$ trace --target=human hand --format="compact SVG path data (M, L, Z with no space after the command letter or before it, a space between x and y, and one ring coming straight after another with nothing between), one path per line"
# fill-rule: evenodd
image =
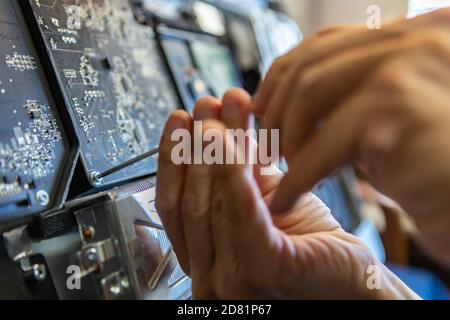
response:
M447 233L450 223L450 199L446 193L450 184L450 149L447 144L450 133L450 90L450 13L449 8L410 20L403 20L387 25L381 30L368 30L362 27L350 27L320 35L307 41L275 63L262 85L255 104L255 110L264 117L265 127L273 129L281 129L282 151L289 165L289 172L281 183L271 207L275 212L284 212L292 208L299 195L309 190L321 179L340 167L349 164L357 164L376 188L396 201L410 214L414 217L424 237L429 239L431 245L447 256L447 262L450 266L450 238Z
M161 143L158 177L156 205L183 270L192 277L193 293L195 299L314 298L322 299L367 298L418 298L374 258L368 249L358 239L343 231L322 202L311 194L307 194L298 200L292 210L281 216L272 216L267 206L283 175L279 172L272 176L260 176L253 166L245 165L174 165L171 156L175 144L170 138L173 131L180 128L191 130L193 119L184 111L176 111L168 120ZM225 128L248 128L251 103L250 97L239 89L226 94L222 102L212 98L206 98L199 101L195 109L194 120L203 121L203 131L214 129L221 133L225 151L234 150L234 141L230 141L225 134ZM367 283L369 275L367 271L371 265L380 269L381 290L369 290ZM253 152L248 149L239 152Z

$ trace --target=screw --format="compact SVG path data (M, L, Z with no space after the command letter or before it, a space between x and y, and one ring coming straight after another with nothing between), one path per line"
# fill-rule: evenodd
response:
M100 172L99 172L95 170L93 171L91 171L90 178L91 181L94 186L98 186L102 184L103 182L103 178L99 178Z
M87 260L91 262L96 261L97 259L97 250L95 248L91 248L87 250L85 254Z
M98 264L98 252L96 248L89 248L84 251L83 256L84 263L87 268L92 267Z
M33 278L37 281L41 282L45 280L46 278L46 269L44 265L40 264L37 264L33 265Z
M127 277L125 277L121 279L121 287L125 289L128 289L129 287L129 281Z
M87 226L89 227L84 227L82 231L83 238L85 239L89 239L93 237L95 233L95 229L91 226Z
M49 194L44 190L39 190L36 194L36 199L38 203L42 206L46 206L49 204L50 200Z
M118 296L122 293L122 289L120 285L118 284L111 284L109 288L109 290L114 296Z

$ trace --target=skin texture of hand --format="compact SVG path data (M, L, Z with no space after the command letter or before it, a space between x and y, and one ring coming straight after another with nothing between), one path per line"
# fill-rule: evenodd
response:
M450 128L450 9L444 9L410 20L402 20L385 26L380 30L368 30L362 27L351 27L329 31L310 39L276 62L262 84L253 109L263 117L265 128L280 129L282 150L289 166L289 172L280 184L271 206L273 212L282 213L293 207L299 195L309 190L320 180L344 165L355 164L359 166L378 190L398 202L404 210L413 216L429 246L441 252L446 263L450 267L450 199L447 193L450 187L450 150L449 146Z
M258 166L238 165L174 165L171 158L173 148L176 143L171 141L171 134L176 129L192 129L192 120L203 121L203 130L214 129L222 133L225 151L234 150L233 142L226 139L225 128L247 129L250 123L250 111L252 104L250 97L239 89L227 93L222 102L212 98L204 98L197 103L193 119L183 111L174 112L168 121L161 141L156 205L183 270L192 277L193 293L195 299L249 299L262 298L317 299L373 298L388 299L418 298L409 289L372 256L370 252L358 239L343 231L331 215L329 210L321 201L311 194L304 195L287 214L272 217L267 205L283 176L280 172L272 176L260 176ZM369 290L367 284L369 266L377 266L380 271L381 290Z

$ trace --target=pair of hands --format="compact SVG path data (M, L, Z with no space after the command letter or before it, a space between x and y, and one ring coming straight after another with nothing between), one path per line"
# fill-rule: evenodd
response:
M197 103L193 118L204 122L204 130L213 128L222 132L227 128L247 128L253 111L263 117L265 128L281 128L282 151L289 164L289 174L262 177L251 166L229 165L174 165L170 157L175 143L170 140L171 133L177 128L192 129L192 117L178 110L169 119L162 138L156 204L183 269L192 277L194 298L417 298L414 294L373 257L367 248L355 238L342 230L324 205L311 194L300 196L312 188L316 182L341 166L350 163L358 164L378 189L400 203L405 210L414 215L430 245L444 253L448 253L449 200L442 193L450 182L450 153L446 140L450 133L450 110L447 105L450 83L449 10L444 10L411 20L404 20L388 25L382 31L370 31L357 27L349 27L320 33L277 61L262 85L255 103L241 90L229 92L222 101L207 97ZM370 290L368 285L369 267L378 267L382 290ZM231 148L232 143L223 136L225 148Z

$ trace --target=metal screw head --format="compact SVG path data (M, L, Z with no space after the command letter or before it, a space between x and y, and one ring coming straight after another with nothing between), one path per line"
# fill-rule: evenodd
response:
M39 205L43 206L47 206L49 204L50 200L49 194L44 190L39 190L36 194L36 199L39 204Z
M98 252L96 248L89 248L84 251L83 256L84 264L88 267L94 266L94 265L98 263L98 258L99 260L98 253Z
M91 171L90 175L90 179L92 183L94 186L98 186L102 184L103 183L103 179L101 178L99 178L100 172L93 170L95 171Z
M122 278L120 283L122 288L124 289L128 289L130 284L129 285L129 281L127 277L124 277Z
M32 268L32 273L33 277L35 280L40 282L45 280L46 278L46 269L44 265L40 264L34 264Z
M116 284L111 284L109 288L110 293L114 296L119 296L122 292L122 288L119 284L115 283Z

